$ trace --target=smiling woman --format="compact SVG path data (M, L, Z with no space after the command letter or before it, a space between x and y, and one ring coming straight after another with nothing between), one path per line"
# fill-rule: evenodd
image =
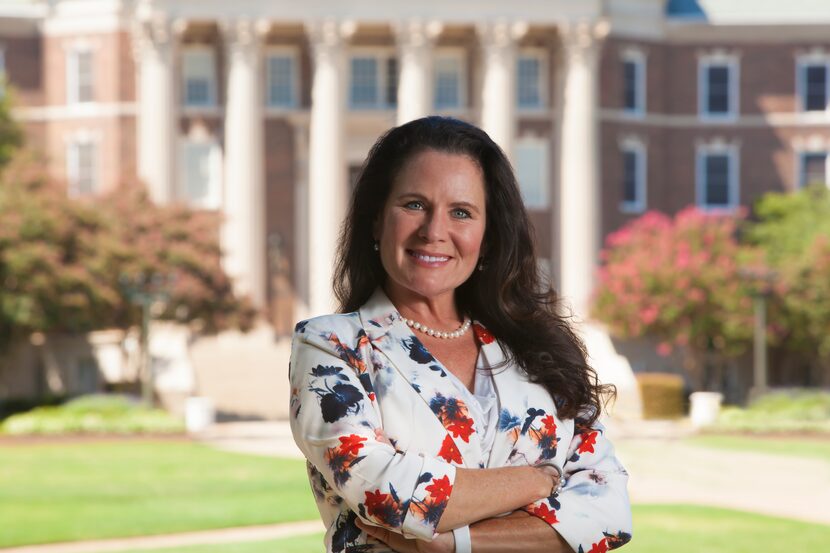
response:
M373 147L358 179L339 247L334 286L341 312L298 323L292 347L290 417L295 441L306 456L311 485L327 530L325 541L328 552L557 552L599 553L625 544L631 537L631 516L626 487L627 477L598 421L606 389L586 361L583 345L559 313L558 296L538 274L532 232L510 164L498 146L480 129L458 120L428 116L388 131Z

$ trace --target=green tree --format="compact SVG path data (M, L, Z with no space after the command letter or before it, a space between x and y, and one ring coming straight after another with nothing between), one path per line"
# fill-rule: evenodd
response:
M746 238L747 242L763 251L778 276L777 293L771 299L769 322L772 328L784 337L780 346L786 351L802 355L804 362L816 366L824 376L818 383L830 384L830 190L823 184L787 194L775 193L766 194L755 205L758 221L747 225Z

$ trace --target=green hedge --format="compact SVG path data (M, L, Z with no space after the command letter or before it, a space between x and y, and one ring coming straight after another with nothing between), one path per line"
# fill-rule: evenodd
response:
M159 434L182 433L184 429L183 422L162 410L149 408L125 396L111 395L91 395L78 398L59 406L42 406L28 412L10 416L0 426L0 433L8 435L50 435L73 434Z
M830 433L830 392L815 390L789 390L769 393L752 402L747 408L727 407L722 410L717 422L711 429L718 431L730 431L760 433L791 432Z

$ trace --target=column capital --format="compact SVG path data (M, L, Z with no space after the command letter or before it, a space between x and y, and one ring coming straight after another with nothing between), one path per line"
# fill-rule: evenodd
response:
M238 54L253 54L257 52L271 26L269 20L261 19L239 18L221 23L221 28L228 50L231 55Z
M484 48L495 48L500 49L511 48L515 46L516 42L527 34L530 25L525 21L514 21L499 20L488 22L480 23L476 25L476 31L479 37L481 43Z
M327 56L333 54L346 42L354 35L357 29L356 21L349 20L323 19L325 20L314 20L305 23L306 32L309 40L314 57L317 59L321 56Z
M408 49L411 48L424 48L431 47L443 30L443 24L438 20L426 21L419 19L412 19L394 22L392 26L399 47Z
M610 22L605 19L590 21L576 21L563 23L559 27L559 32L562 42L565 55L569 61L582 63L596 59L596 55L603 41L608 35L610 31Z
M133 21L131 37L132 49L135 60L140 62L142 53L149 50L158 50L169 46L178 37L177 28L170 19L161 14L151 14L151 16L143 19L137 18Z

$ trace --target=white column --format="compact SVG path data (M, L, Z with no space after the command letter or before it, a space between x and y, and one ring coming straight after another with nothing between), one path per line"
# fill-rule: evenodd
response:
M398 85L398 94L397 121L398 125L429 115L432 111L433 103L432 54L434 40L441 33L442 25L438 22L425 23L419 20L414 20L399 23L395 26L400 64L400 77Z
M561 293L580 319L587 319L590 296L593 290L600 243L601 218L599 180L598 105L598 60L601 43L608 30L608 25L605 21L561 26L560 30L563 46L564 74L562 96L560 171L560 241Z
M175 199L176 140L178 125L178 101L176 94L174 67L176 36L168 20L157 17L136 20L133 34L138 86L138 116L137 173L139 178L145 185L152 200L161 205Z
M527 31L527 24L520 22L494 22L478 25L477 29L483 53L483 76L481 126L488 134L504 151L508 158L512 160L516 129L516 43Z
M264 307L266 298L265 278L266 274L264 161L262 93L260 84L261 64L261 27L252 21L241 19L224 25L228 65L225 119L225 169L223 206L225 219L222 230L222 241L224 252L223 263L226 271L233 280L236 292L249 296L257 307Z
M308 23L307 30L313 55L313 72L309 137L309 161L308 210L305 216L308 225L309 315L314 316L331 312L337 307L332 288L333 264L341 225L345 215L347 199L346 182L346 170L344 160L344 96L342 91L346 85L344 77L346 38L355 31L353 25L330 20Z

